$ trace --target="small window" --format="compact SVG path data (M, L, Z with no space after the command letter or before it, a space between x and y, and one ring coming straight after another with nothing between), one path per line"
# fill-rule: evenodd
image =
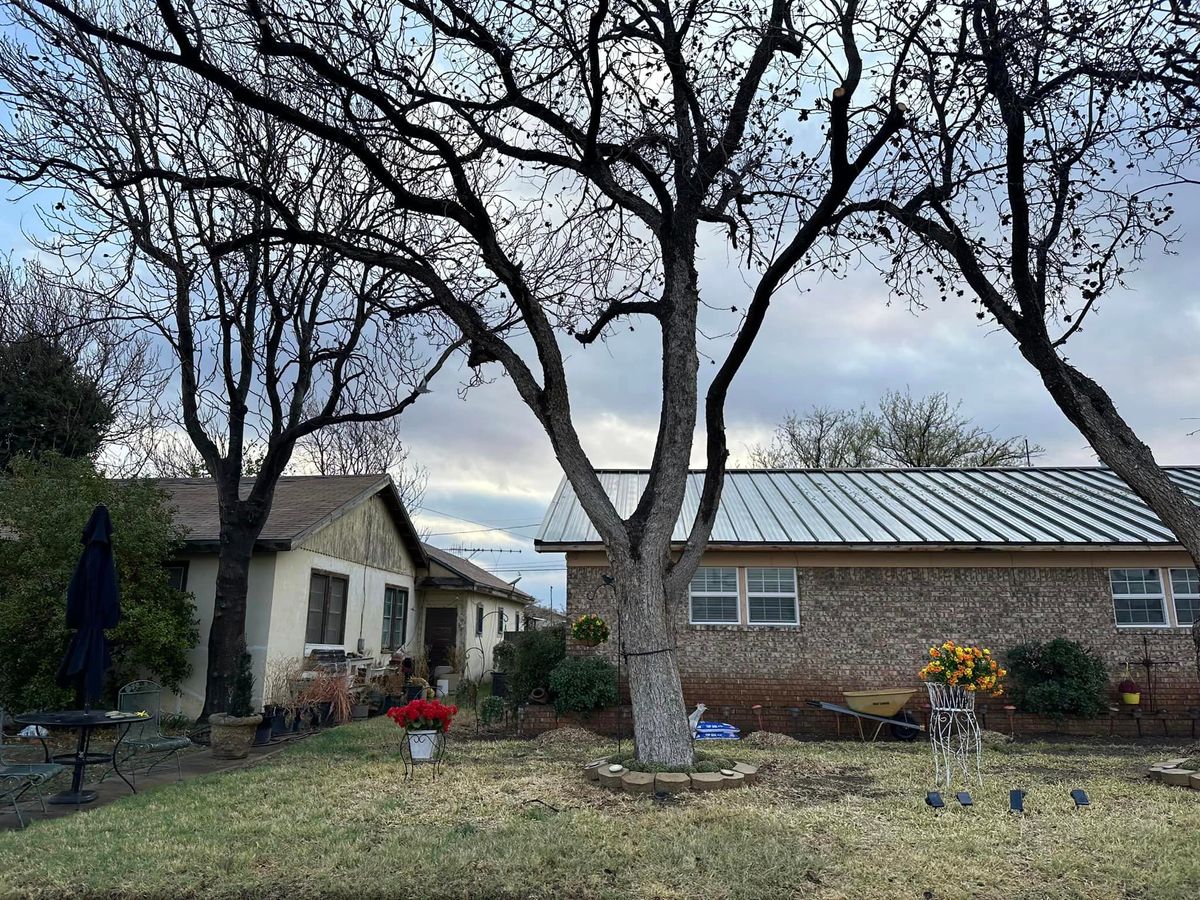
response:
M691 623L696 624L735 624L739 623L737 572L737 568L725 568L705 567L697 569L690 584Z
M180 591L186 591L187 587L188 563L184 561L170 563L165 567L169 586L174 589Z
M387 650L395 650L404 646L407 636L408 590L399 587L389 586L385 588L384 597L383 625L380 649Z
M748 620L750 624L798 624L798 609L795 570L791 568L747 568Z
M344 643L345 611L348 584L346 578L319 572L311 572L306 636L306 643L313 644L339 645Z
M484 634L484 608L482 604L476 606L476 623L475 632L478 637Z
M1200 573L1195 569L1170 569L1170 575L1177 626L1190 627L1200 616Z
M515 621L514 622L514 631L519 632L521 631L521 615L519 611L514 614Z
M1110 569L1110 579L1116 624L1131 626L1162 626L1167 624L1163 588L1159 569Z
M503 636L505 630L505 626L507 615L503 607L498 607L497 620L497 633L499 636Z

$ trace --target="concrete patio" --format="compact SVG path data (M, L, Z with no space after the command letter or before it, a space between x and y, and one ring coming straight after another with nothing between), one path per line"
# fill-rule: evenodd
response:
M183 780L251 767L273 756L301 737L263 746L252 747L248 757L241 760L223 760L213 758L207 747L199 745L180 755L179 772L173 762L160 766L152 773L131 778L138 794L178 783L181 774ZM98 792L95 800L78 808L72 805L54 805L47 802L45 813L32 791L26 794L19 805L27 827L39 821L85 813L131 795L130 788L118 777L111 773L100 782L89 781L85 787ZM47 797L68 787L70 783L69 769L42 787L42 795ZM21 826L9 806L0 809L0 831L17 829ZM102 767L97 766L88 775L99 778Z

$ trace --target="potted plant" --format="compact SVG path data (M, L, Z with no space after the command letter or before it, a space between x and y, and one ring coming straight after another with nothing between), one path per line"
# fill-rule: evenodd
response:
M426 761L432 759L442 746L443 736L449 729L453 718L458 712L457 706L444 704L436 700L412 700L404 706L391 709L387 714L397 725L405 729L405 739L408 743L411 757L414 761Z
M610 635L610 631L605 621L600 616L593 614L585 614L576 619L571 628L571 637L585 646L594 647L607 641Z
M408 679L405 685L405 697L406 701L411 701L425 698L430 689L428 681L422 678L417 677L413 677Z
M1118 689L1121 695L1121 702L1127 705L1135 706L1140 704L1140 688L1136 682L1129 678L1127 672L1127 677L1119 683Z
M937 709L974 710L976 693L986 692L997 698L1003 694L1003 678L1007 673L992 656L990 650L971 645L958 645L948 639L942 645L929 648L929 660L917 675L926 684L931 707Z
M226 712L213 714L208 718L211 727L210 746L213 757L220 759L241 759L247 757L257 729L263 723L263 716L253 714L252 699L254 680L251 670L251 655L243 649L238 658L238 665L232 684Z

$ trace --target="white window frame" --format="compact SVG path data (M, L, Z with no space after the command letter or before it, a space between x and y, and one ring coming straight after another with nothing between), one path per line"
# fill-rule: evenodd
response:
M689 610L689 623L693 625L741 625L741 598L739 568L730 566L705 566L698 567L693 576L693 581L689 581L689 594L688 598ZM734 572L735 588L732 596L735 598L735 620L698 620L694 618L694 608L693 599L697 597L716 597L725 598L730 596L729 591L694 591L694 581L696 574L705 569L714 569Z
M754 627L798 627L800 623L798 597L798 581L795 568L784 566L754 566L745 568L746 586L746 602L747 624ZM755 570L774 570L790 572L792 579L791 599L793 605L794 617L793 621L754 621L752 614L751 601L756 598L768 598L787 597L787 593L775 592L752 591L750 585L750 573Z
M1108 569L1110 593L1112 604L1114 623L1117 628L1138 630L1143 629L1172 628L1172 612L1167 601L1167 582L1163 577L1163 570L1152 566L1123 566ZM1112 572L1138 569L1158 572L1160 589L1157 595L1163 619L1162 623L1124 623L1117 620L1116 601L1122 599L1146 600L1156 596L1152 594L1131 594L1127 593L1119 594L1115 591L1112 580Z
M1167 577L1166 582L1170 588L1171 596L1168 608L1175 627L1187 629L1192 628L1192 622L1184 622L1180 620L1177 604L1177 598L1181 597L1191 600L1200 600L1200 591L1194 592L1176 592L1173 573L1179 571L1197 571L1189 567L1170 567L1167 571Z

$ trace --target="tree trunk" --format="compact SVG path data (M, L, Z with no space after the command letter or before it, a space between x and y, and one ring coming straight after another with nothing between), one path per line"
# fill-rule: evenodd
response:
M1078 428L1102 462L1116 473L1153 511L1200 567L1200 510L1157 463L1150 448L1140 440L1120 414L1106 392L1094 381L1061 359L1053 348L1023 348L1024 355L1038 370L1051 396L1070 421Z
M226 712L233 679L238 663L238 657L245 645L245 628L249 573L255 537L251 532L222 526L218 560L213 616L209 635L205 703L199 720L203 723L212 712Z
M635 748L639 759L665 765L689 767L694 763L692 736L689 729L676 656L672 598L666 596L664 582L666 553L652 558L630 559L614 554L610 560L619 612L623 625L637 622L637 628L622 628L620 652L627 674L633 712Z

